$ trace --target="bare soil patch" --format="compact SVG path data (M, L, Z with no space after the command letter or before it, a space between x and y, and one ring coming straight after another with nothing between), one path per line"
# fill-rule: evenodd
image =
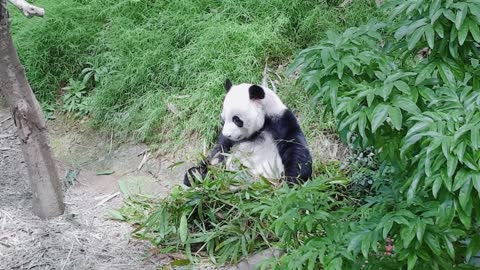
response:
M15 126L9 116L8 110L0 104L0 269L154 269L167 263L167 259L150 255L149 251L151 247L149 243L131 238L130 233L133 228L127 223L110 220L107 215L107 210L120 207L122 200L118 185L119 181L134 182L139 192L165 197L173 184L180 183L183 168L179 167L173 170L167 169L175 160L149 158L138 171L148 149L145 145L133 144L124 144L117 146L108 138L103 138L93 133L89 134L86 128L67 127L66 121L56 120L50 127L51 141L58 163L59 174L65 179L69 179L65 185L65 200L67 207L65 214L59 217L44 221L33 215L31 209L31 194L24 162L16 134ZM97 175L101 170L114 172L108 175Z

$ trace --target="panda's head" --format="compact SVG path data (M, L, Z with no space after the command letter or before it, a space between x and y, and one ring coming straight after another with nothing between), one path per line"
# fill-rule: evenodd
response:
M223 124L222 134L230 140L235 141L239 141L248 138L258 131L264 126L266 114L264 101L268 90L261 87L261 86L250 84L244 84L234 85L227 79L225 86L227 93L224 100L223 106L222 117Z

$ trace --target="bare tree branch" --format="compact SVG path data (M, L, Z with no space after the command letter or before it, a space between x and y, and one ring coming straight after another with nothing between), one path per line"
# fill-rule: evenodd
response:
M40 7L35 6L29 3L24 0L8 0L8 1L19 9L25 16L29 17L34 16L38 16L43 17L45 13L44 9Z

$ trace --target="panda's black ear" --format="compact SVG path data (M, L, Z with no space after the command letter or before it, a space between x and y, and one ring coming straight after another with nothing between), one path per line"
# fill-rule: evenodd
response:
M232 82L227 78L224 85L226 92L227 92L231 89L232 85Z
M257 85L251 85L249 89L249 95L251 100L259 100L264 98L265 97L265 93L263 88Z

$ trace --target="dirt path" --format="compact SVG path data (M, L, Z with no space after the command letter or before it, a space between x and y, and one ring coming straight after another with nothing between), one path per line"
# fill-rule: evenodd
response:
M132 228L129 224L110 220L106 216L107 210L119 207L123 195L118 193L118 182L123 181L136 191L165 196L172 185L181 179L183 168L172 171L166 168L175 161L151 159L138 170L138 166L143 160L147 146L126 144L116 149L109 138L99 138L82 130L69 130L62 121L55 121L51 129L52 144L59 166L59 174L65 179L69 179L73 185L66 185L65 200L67 207L65 215L44 222L31 214L31 194L22 155L15 132L15 127L0 99L0 175L0 269L155 269L164 264L164 260L149 255L150 244L133 239L128 235ZM98 170L115 171L110 175L97 176ZM113 198L98 206L107 196L116 194Z

